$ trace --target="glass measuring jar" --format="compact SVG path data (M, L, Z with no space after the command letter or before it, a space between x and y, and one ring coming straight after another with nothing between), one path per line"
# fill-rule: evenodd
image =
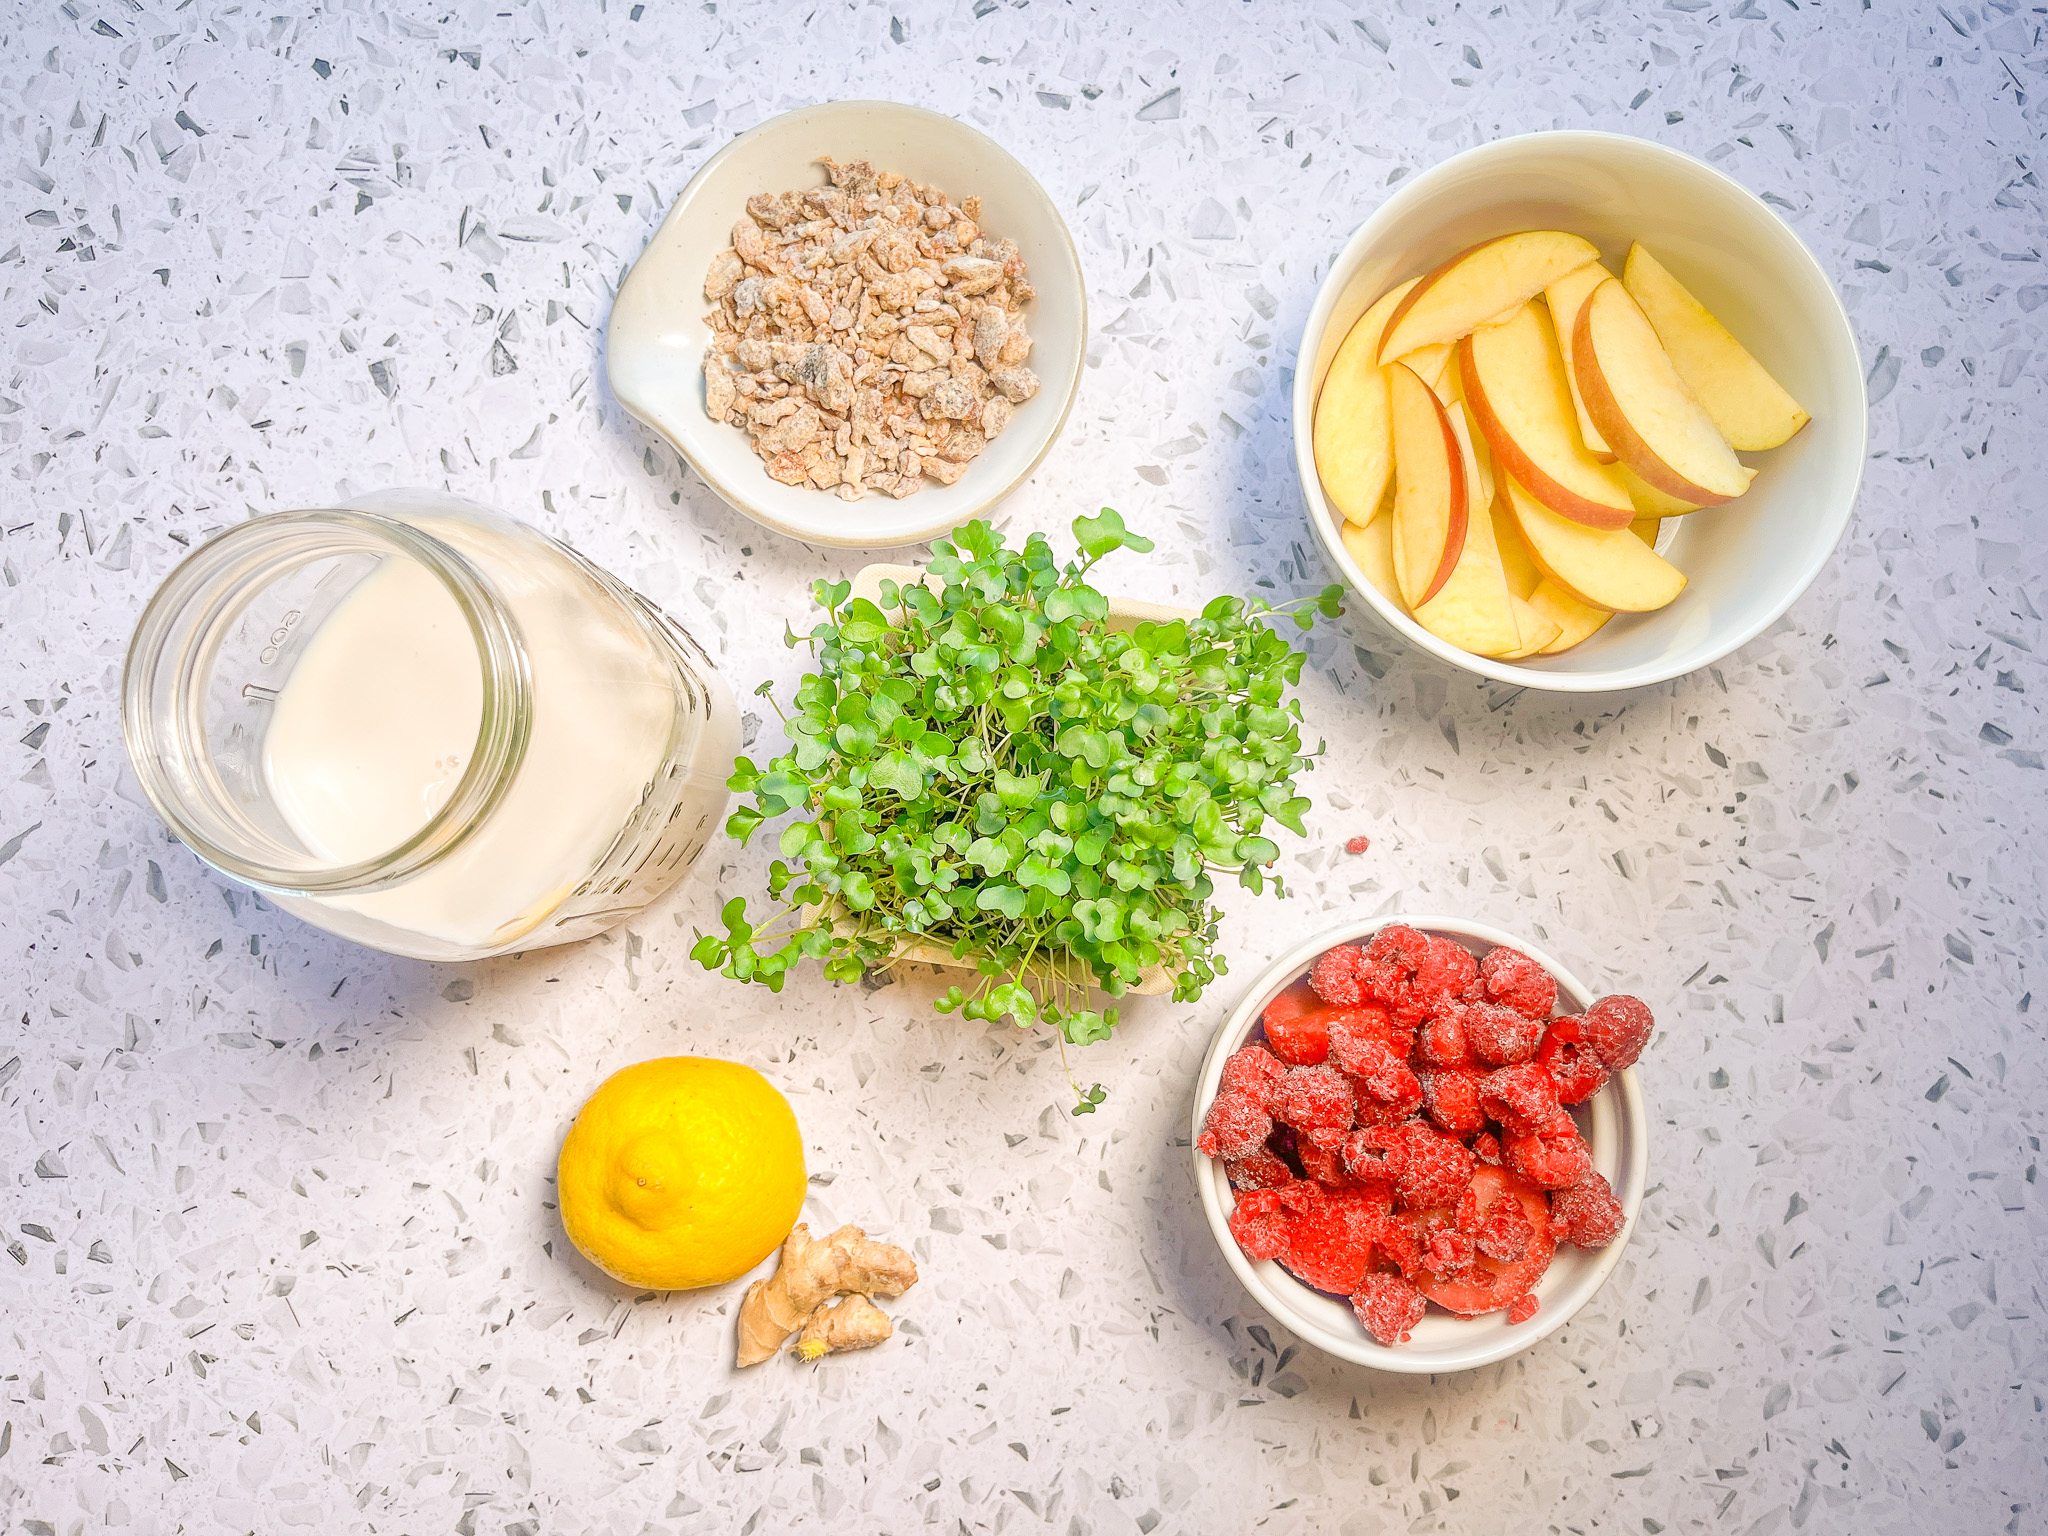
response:
M229 528L191 552L149 601L131 643L123 681L123 735L142 789L174 834L199 857L311 924L390 953L440 961L463 960L584 939L633 915L690 869L723 816L740 726L735 700L705 652L658 609L566 546L493 510L440 493L398 491L362 499L344 508L276 513Z

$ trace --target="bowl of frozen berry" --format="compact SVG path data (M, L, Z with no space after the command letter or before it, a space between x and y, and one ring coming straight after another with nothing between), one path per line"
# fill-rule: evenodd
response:
M1646 1186L1647 1120L1633 1066L1655 1027L1649 1008L1631 996L1597 996L1542 950L1485 925L1432 916L1363 920L1317 937L1275 961L1220 1027L1198 1080L1194 1111L1196 1180L1206 1215L1226 1259L1245 1287L1277 1319L1326 1353L1383 1370L1421 1374L1474 1368L1512 1355L1560 1327L1597 1291L1618 1262Z

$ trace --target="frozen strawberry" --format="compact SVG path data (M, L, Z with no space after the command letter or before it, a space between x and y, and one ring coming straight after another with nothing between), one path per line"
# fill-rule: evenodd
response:
M1223 1093L1212 1102L1196 1143L1198 1150L1213 1158L1236 1159L1248 1157L1261 1148L1273 1127L1272 1117L1260 1102L1240 1093Z
M1309 975L1310 989L1325 1003L1333 1007L1353 1007L1366 1000L1363 982L1364 956L1355 945L1341 944L1324 953L1314 964Z
M1584 1102L1606 1085L1609 1074L1583 1039L1583 1019L1575 1014L1551 1020L1535 1059L1556 1082L1560 1103L1568 1105Z
M1295 1172L1285 1161L1264 1145L1245 1158L1225 1160L1225 1172L1232 1187L1240 1191L1280 1187L1294 1180Z
M1327 1196L1293 1221L1279 1261L1307 1285L1319 1290L1345 1296L1356 1290L1372 1260L1374 1243L1385 1215L1384 1206L1367 1193L1347 1193Z
M1602 1065L1614 1072L1634 1065L1654 1030L1654 1019L1646 1005L1632 996L1614 995L1599 1000L1585 1013L1583 1027L1584 1039Z
M1353 1309L1368 1332L1381 1344L1391 1346L1407 1341L1413 1328L1425 1315L1426 1303L1422 1295L1402 1277L1388 1273L1373 1273L1365 1275L1352 1299Z
M1509 1320L1511 1324L1519 1324L1527 1321L1538 1312L1540 1304L1537 1298L1532 1294L1525 1294L1512 1303L1509 1309Z
M1354 1124L1354 1091L1348 1079L1335 1068L1326 1064L1291 1068L1273 1089L1272 1114L1275 1119L1294 1128L1305 1141L1324 1146L1336 1146Z
M1475 1055L1488 1065L1503 1066L1527 1061L1534 1057L1544 1034L1544 1024L1497 1003L1474 1003L1463 1007L1462 1024L1466 1038Z
M1240 1093L1263 1105L1269 1105L1273 1086L1288 1068L1263 1045L1253 1043L1243 1046L1228 1058L1222 1070L1219 1093Z
M1228 1219L1228 1228L1246 1256L1260 1260L1277 1258L1285 1250L1295 1219L1323 1200L1323 1193L1314 1185L1298 1181L1277 1187L1245 1191L1239 1195Z
M1528 1135L1536 1134L1556 1117L1559 1107L1556 1083L1542 1067L1533 1062L1503 1067L1482 1078L1479 1087L1481 1109L1511 1134Z
M1498 1139L1491 1131L1483 1131L1472 1139L1470 1146L1476 1160L1490 1166L1499 1167L1502 1162L1502 1150Z
M1262 1023L1268 1046L1279 1059L1291 1065L1310 1065L1322 1062L1328 1055L1330 1009L1310 990L1307 979L1292 984L1267 1005L1262 1015Z
M1483 1129L1488 1119L1480 1108L1479 1095L1480 1074L1468 1070L1441 1068L1419 1072L1425 1111L1429 1119L1445 1132L1461 1136L1470 1135Z
M1410 1122L1405 1128L1407 1142L1401 1169L1395 1183L1396 1202L1406 1209L1422 1209L1455 1203L1473 1176L1474 1158L1462 1142L1419 1120Z
M1428 937L1407 925L1391 925L1375 934L1363 952L1365 962L1363 982L1367 997L1391 1010L1407 1007L1415 974L1428 960Z
M1400 1118L1411 1116L1422 1104L1422 1089L1415 1072L1378 1039L1346 1040L1333 1043L1333 1062L1353 1080L1360 1098L1400 1110Z
M1426 1277L1420 1289L1431 1300L1460 1315L1473 1316L1508 1307L1531 1292L1549 1264L1554 1250L1545 1195L1499 1169L1480 1167L1473 1176L1482 1231L1494 1220L1494 1205L1505 1199L1518 1203L1532 1236L1521 1258L1505 1262L1490 1256L1482 1246L1468 1271L1456 1280Z
M1585 1249L1597 1249L1605 1246L1618 1236L1625 1223L1625 1216L1606 1179L1596 1171L1589 1170L1585 1177L1570 1187L1554 1191L1551 1196L1552 1229L1558 1239Z
M1477 1059L1472 1053L1463 1021L1463 1007L1447 1007L1421 1024L1416 1033L1413 1050L1418 1063L1439 1067L1461 1067L1475 1064Z
M1385 1010L1374 1004L1363 1004L1356 1007L1332 1010L1326 1016L1330 1041L1330 1060L1347 1072L1353 1070L1344 1065L1345 1053L1373 1041L1394 1050L1400 1036Z
M1491 951L1479 967L1479 976L1486 999L1539 1021L1547 1020L1555 1007L1557 991L1555 981L1541 965L1520 951L1503 946Z
M1562 1133L1527 1136L1509 1134L1504 1147L1505 1161L1508 1168L1529 1184L1545 1189L1564 1189L1576 1184L1592 1171L1589 1149L1568 1121Z

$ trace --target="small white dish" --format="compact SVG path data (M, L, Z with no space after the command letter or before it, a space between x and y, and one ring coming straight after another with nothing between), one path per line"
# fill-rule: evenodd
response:
M1338 1358L1390 1372L1429 1374L1478 1368L1518 1353L1563 1326L1594 1295L1617 1264L1634 1227L1647 1179L1647 1116L1633 1068L1614 1074L1606 1088L1572 1111L1598 1171L1607 1179L1626 1216L1623 1230L1606 1248L1590 1251L1562 1244L1535 1290L1540 1310L1525 1323L1511 1324L1504 1311L1463 1319L1432 1306L1405 1345L1382 1346L1365 1331L1346 1301L1309 1288L1273 1260L1251 1260L1226 1226L1236 1201L1221 1162L1191 1148L1196 1184L1212 1234L1241 1283L1268 1312L1306 1342ZM1437 916L1398 915L1353 922L1318 935L1278 958L1255 980L1218 1030L1201 1069L1194 1100L1193 1132L1196 1136L1217 1093L1224 1062L1252 1035L1267 1004L1331 948L1399 923L1456 940L1481 958L1497 945L1517 949L1548 970L1558 984L1560 1003L1583 1012L1596 996L1542 949L1486 925Z
M1026 167L988 137L956 119L922 108L881 101L843 101L803 108L769 119L721 148L693 176L622 283L607 328L607 370L612 391L629 413L666 439L721 498L761 525L809 543L856 549L887 549L925 541L989 511L1034 472L1062 428L1078 390L1087 338L1086 290L1077 250L1057 207ZM1037 295L1023 312L1034 343L1029 363L1042 387L952 487L933 484L903 501L872 493L857 501L769 479L746 434L706 414L701 360L710 339L703 279L752 195L825 185L820 156L860 161L943 189L954 202L979 195L984 229L1017 243Z
M1420 648L1469 671L1503 682L1552 691L1597 692L1645 686L1696 671L1747 643L1782 615L1815 579L1844 533L1859 489L1867 445L1867 402L1860 353L1834 285L1795 233L1757 196L1708 164L1655 142L1576 129L1511 137L1463 152L1400 186L1356 232L1333 263L1316 299L1299 350L1293 402L1297 465L1313 528L1330 564L1382 622ZM1751 491L1729 505L1666 520L1657 548L1689 577L1687 589L1656 613L1617 616L1586 640L1558 656L1511 662L1475 656L1436 638L1377 590L1342 545L1342 518L1323 496L1313 454L1313 414L1323 378L1352 323L1387 289L1483 239L1535 227L1563 229L1591 239L1617 274L1631 241L1641 240L1810 411L1812 422L1781 448L1743 457L1761 470Z

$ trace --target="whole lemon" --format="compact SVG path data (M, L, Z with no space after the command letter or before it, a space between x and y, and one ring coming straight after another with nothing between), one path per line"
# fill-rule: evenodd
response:
M680 1056L644 1061L610 1076L585 1103L563 1144L558 1165L559 1210L568 1237L587 1258L617 1280L647 1289L684 1289L728 1282L747 1272L780 1245L795 1223L806 1192L806 1171L797 1120L783 1095L753 1068L729 1061Z

